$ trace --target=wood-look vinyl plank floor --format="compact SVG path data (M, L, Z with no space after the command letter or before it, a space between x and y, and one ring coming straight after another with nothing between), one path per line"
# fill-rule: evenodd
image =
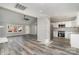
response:
M45 48L40 48L39 46L34 44L29 41L25 41L24 44L25 42L24 46L29 47L32 51L32 53L37 54L48 54L47 50L43 49Z
M12 38L14 39L10 38L12 39L8 41L10 42L3 44L1 44L0 47L0 54L3 55L79 55L79 53L77 52L69 51L72 49L68 50L68 48L61 47L56 45L52 43L48 46L45 45L40 43L40 42L34 39L30 40L31 39L25 39L27 38L24 39L20 38L22 39L18 38L20 39ZM78 51L78 50L77 49L77 51Z
M79 52L76 52L76 48L72 51L73 48L69 47L65 48L58 45L52 44L48 47L53 48L55 48L62 51L69 53L73 55L79 55ZM75 51L75 52L74 53L74 51Z
M41 45L39 44L35 41L31 40L30 42L40 47L40 48L44 48L44 50L45 50L52 54L69 54L71 53L64 52L66 53L62 53L65 51L61 50L60 51L62 52L60 53L55 52L60 49L54 47L51 48L47 46L43 45L39 46Z

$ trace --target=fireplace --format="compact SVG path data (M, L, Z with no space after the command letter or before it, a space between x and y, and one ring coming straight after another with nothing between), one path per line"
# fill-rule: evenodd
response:
M58 37L65 37L65 31L58 31Z

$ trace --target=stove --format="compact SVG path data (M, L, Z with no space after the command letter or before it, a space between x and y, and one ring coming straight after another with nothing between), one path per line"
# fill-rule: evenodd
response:
M65 31L58 31L58 37L65 37Z

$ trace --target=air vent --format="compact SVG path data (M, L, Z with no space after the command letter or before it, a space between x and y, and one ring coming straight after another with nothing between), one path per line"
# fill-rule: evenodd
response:
M26 7L18 3L15 5L15 8L22 10L25 10L26 8Z

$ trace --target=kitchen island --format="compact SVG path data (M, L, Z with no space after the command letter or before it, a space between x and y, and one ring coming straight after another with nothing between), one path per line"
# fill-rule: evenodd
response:
M73 34L71 34L70 43L71 43L71 47L79 48L79 34L77 33Z

